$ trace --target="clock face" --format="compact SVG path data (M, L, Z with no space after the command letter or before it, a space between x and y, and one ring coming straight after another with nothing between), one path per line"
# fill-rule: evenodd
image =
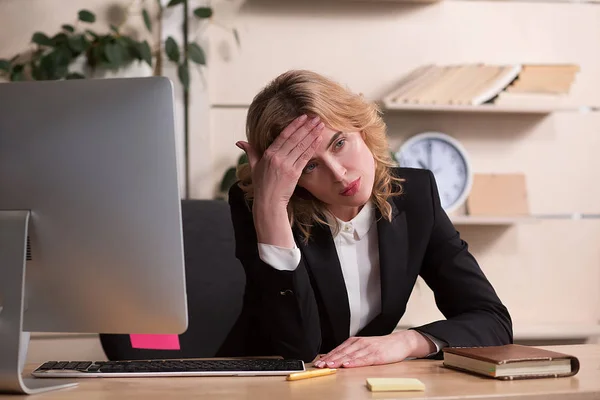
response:
M442 208L448 212L453 211L465 201L471 186L471 171L466 153L462 147L457 141L445 134L431 132L427 132L415 136L405 142L396 154L396 158L402 167L407 167L427 169L433 172L438 187Z

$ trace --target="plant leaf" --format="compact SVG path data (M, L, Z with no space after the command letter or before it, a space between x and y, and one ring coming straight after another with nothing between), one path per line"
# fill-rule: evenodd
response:
M66 77L68 74L68 67L66 66L57 66L57 67L55 71L55 75L54 79L58 80L66 78Z
M51 38L52 44L52 46L56 47L61 46L68 43L68 37L64 32L63 34L62 32L57 34Z
M138 48L139 43L128 36L121 36L118 40L120 41L123 47L127 50L128 58L129 59L131 59L142 60L141 55Z
M52 41L48 36L41 32L35 32L32 37L31 42L43 46L53 46L53 42Z
M68 38L68 45L69 47L74 53L79 54L83 52L88 49L87 48L89 43L88 42L83 34L79 35L73 35Z
M142 12L144 23L146 27L149 32L152 32L152 25L148 11L144 8Z
M40 70L40 75L45 79L53 80L57 74L56 52L50 52L42 57L39 64Z
M145 39L145 41L138 44L138 51L142 60L144 60L148 65L152 66L152 56L150 47L148 42Z
M197 7L193 12L196 17L203 19L209 18L213 15L213 11L211 7Z
M22 64L17 64L13 66L13 69L10 76L10 80L14 82L15 81L20 81L24 80L24 65Z
M180 54L179 48L177 43L173 37L169 36L166 41L165 46L165 50L167 55L169 59L170 60L176 63L178 63L179 62Z
M53 54L55 65L66 68L73 60L73 56L69 48L65 46L66 47L58 47L52 52ZM64 76L67 72L65 71Z
M248 163L248 158L246 153L244 152L243 152L238 159L238 165L240 165Z
M65 24L61 26L63 30L67 31L68 32L73 33L75 30L73 26L68 24Z
M104 53L106 57L109 64L109 68L118 69L126 65L131 62L133 58L127 48L127 44L122 41L118 40L113 42L106 45Z
M186 0L171 0L167 5L167 7L172 7L179 4L183 3Z
M48 55L44 55L44 56L40 58L38 65L39 72L38 75L40 76L39 80L46 80L50 79L54 72L54 65L52 57Z
M241 43L238 30L234 28L232 31L235 40L239 48L240 46L241 48Z
M178 75L179 79L183 86L186 91L189 89L190 78L189 73L189 69L187 64L180 64L178 68Z
M105 48L104 53L108 62L110 63L113 68L117 68L121 65L123 61L121 52L118 44L114 43L108 43Z
M116 26L112 24L111 23L110 28L111 30L117 34L121 34L119 32L119 28Z
M237 180L236 172L236 168L234 167L230 167L223 176L220 187L221 192L228 192L231 187Z
M129 51L129 45L126 40L123 39L123 37L119 37L116 41L118 51L120 52L121 56L121 65L119 66L123 66L132 62L137 57Z
M99 35L94 32L90 30L89 30L84 31L88 34L95 40L99 39Z
M106 58L104 54L105 45L99 41L95 44L97 45L92 46L90 51L87 54L87 61L89 65L93 68L97 68L103 63L105 62Z
M11 64L9 60L1 59L0 60L0 71L10 72Z
M188 54L190 59L197 64L206 65L206 59L205 54L203 50L197 43L193 42L188 44Z
M79 20L83 22L94 23L96 19L95 14L87 10L80 10L78 14L78 16Z
M39 64L36 61L38 60L31 60L30 65L31 75L34 80L46 80L47 78L44 71L40 68Z

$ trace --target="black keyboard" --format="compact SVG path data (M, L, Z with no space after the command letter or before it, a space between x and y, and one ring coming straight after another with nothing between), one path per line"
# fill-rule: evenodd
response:
M34 371L35 376L66 376L70 372L70 376L101 375L120 374L161 374L170 373L174 374L181 373L197 373L197 375L212 375L233 373L237 372L256 373L262 375L278 375L300 371L304 371L304 363L299 360L267 359L220 359L216 360L202 359L167 359L161 360L115 361L48 361Z

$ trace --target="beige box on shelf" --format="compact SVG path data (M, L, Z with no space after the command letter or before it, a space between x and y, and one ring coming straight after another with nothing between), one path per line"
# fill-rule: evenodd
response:
M478 216L525 216L529 215L528 199L527 195L525 174L513 173L515 174L474 174L472 188L466 203L467 211L467 215Z

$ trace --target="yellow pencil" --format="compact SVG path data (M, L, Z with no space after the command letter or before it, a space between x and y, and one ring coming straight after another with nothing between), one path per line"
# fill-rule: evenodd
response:
M308 370L303 372L293 373L287 376L287 381L292 381L311 378L316 377L330 375L336 373L337 369L332 369L327 368L323 369L318 369Z

